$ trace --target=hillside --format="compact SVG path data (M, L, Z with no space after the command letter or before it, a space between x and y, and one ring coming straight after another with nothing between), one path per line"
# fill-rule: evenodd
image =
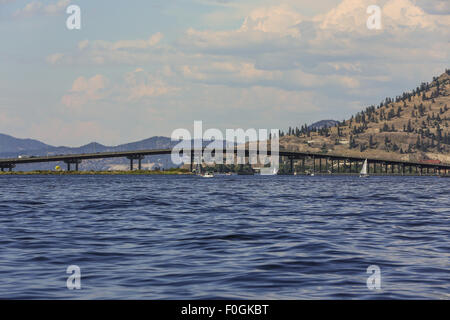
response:
M321 152L333 154L343 154L355 156L417 161L431 159L450 164L450 134L449 130L450 114L450 69L440 76L435 77L431 83L423 83L418 87L410 92L406 92L395 98L387 98L377 106L370 106L348 119L330 128L312 129L306 125L299 128L290 128L287 133L281 133L280 146L285 149L303 151Z
M26 150L37 150L46 148L50 146L37 140L29 139L21 139L13 137L9 135L3 134L0 133L0 153L4 153L8 152L15 153L22 152Z

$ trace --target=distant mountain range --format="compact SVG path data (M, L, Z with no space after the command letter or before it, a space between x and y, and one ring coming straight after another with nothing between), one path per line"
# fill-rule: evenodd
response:
M339 122L340 121L332 120L322 120L309 125L308 128L309 130L316 129L322 129L326 127L329 128L336 126Z
M150 149L166 149L171 148L178 143L167 137L157 136L135 142L113 146L106 146L95 142L79 147L67 147L63 146L55 147L33 139L21 139L0 133L0 158L16 158L19 156L39 156L69 154L94 153L101 152L126 151ZM83 170L93 169L93 170L126 169L129 163L127 159L121 158L113 158L111 159L104 159L83 161L80 168ZM170 160L170 155L161 155L159 156L152 156L146 157L143 163L144 168L155 167L154 166L168 168L176 166ZM40 164L29 164L20 166L19 170L51 170L57 165L64 165L60 163L44 163Z
M158 149L169 148L175 145L178 142L172 142L170 138L157 136L135 142L114 146L107 146L94 142L78 147L69 147L61 146L57 147L46 144L37 140L29 139L21 139L0 133L0 155L4 156L6 155L17 156L22 154L31 155L44 155L67 154L90 153L116 151L124 151L148 149Z
M0 134L0 153L18 153L31 150L35 150L44 149L50 146L37 140L29 139L20 139L4 134Z

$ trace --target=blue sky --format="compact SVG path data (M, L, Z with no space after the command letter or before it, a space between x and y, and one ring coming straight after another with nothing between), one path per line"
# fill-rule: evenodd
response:
M368 105L379 103L386 96L394 96L412 88L449 68L450 2L437 0L265 0L165 0L144 1L68 0L0 0L0 132L20 137L32 137L52 144L76 146L93 141L113 145L158 135L169 136L175 128L191 129L194 120L203 120L205 128L285 128L324 119L345 119ZM65 10L71 3L81 7L81 30L67 30ZM382 30L367 30L367 6L376 4L382 9Z

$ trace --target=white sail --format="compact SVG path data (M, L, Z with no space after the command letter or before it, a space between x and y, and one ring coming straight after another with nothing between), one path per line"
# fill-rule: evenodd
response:
M362 175L367 175L367 158L364 162L362 169L360 173Z
M260 170L260 174L263 175L277 175L278 173L278 166L275 166L271 168L261 168Z
M198 160L196 169L196 173L197 175L201 175L202 173L202 161L201 157L202 156L198 157Z

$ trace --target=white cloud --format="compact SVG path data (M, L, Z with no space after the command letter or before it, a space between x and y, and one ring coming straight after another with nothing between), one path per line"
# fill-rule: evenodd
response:
M161 96L176 91L177 89L169 86L163 81L159 78L152 75L141 68L137 68L134 72L128 72L125 76L125 95L127 101L136 101L147 98Z
M426 12L420 7L416 5L410 0L386 0L377 3L382 9L382 18L383 32L394 33L399 30L405 31L405 29L412 31L418 29L436 29L442 25L450 26L450 20L445 17L441 20ZM371 31L366 28L367 15L366 10L369 6L374 4L374 0L343 0L339 5L323 15L317 16L313 19L320 24L320 28L332 31L345 32L364 33L369 34Z
M98 74L90 78L86 78L81 76L74 80L70 91L62 97L62 102L65 106L70 107L74 110L85 105L90 105L94 102L96 103L107 100L113 103L136 102L169 94L177 91L177 88L166 84L162 79L148 72L141 68L138 68L133 71L125 73L122 81L113 81L100 74Z
M78 107L84 105L89 102L101 100L106 95L104 91L107 85L108 79L104 76L99 74L87 79L88 78L83 77L79 77L73 82L72 87L69 93L63 96L62 103L68 107Z
M114 43L111 45L111 49L115 50L122 49L134 48L139 49L144 49L155 46L156 45L160 42L163 37L162 33L158 32L150 37L149 39L145 40L126 40L118 41Z
M265 49L263 46L269 42L278 46L278 49L287 46L294 41L298 40L301 34L298 26L302 21L302 16L287 5L280 5L276 6L258 8L251 11L249 15L245 18L240 28L236 30L226 31L219 31L197 30L190 28L186 31L185 35L180 41L181 45L187 48L200 48L211 52L215 51L244 49L252 51L260 51Z
M163 38L163 34L159 32L152 35L147 39L110 41L97 40L91 41L86 39L78 42L78 52L67 54L57 53L49 55L45 60L51 64L88 64L101 65L109 63L115 63L135 65L141 62L148 61L153 57L157 56L164 48L160 43ZM161 54L157 57L161 58Z
M302 20L302 18L300 14L294 11L290 7L283 5L273 7L254 9L245 19L240 31L242 32L251 31L259 31L267 33L275 33L283 36L288 35L296 38L300 36L300 32L297 26Z
M367 7L373 4L373 0L344 0L324 13L312 17L304 14L294 3L252 8L235 29L213 30L188 28L176 41L162 43L162 33L156 33L145 39L112 41L84 40L78 43L78 50L67 54L57 53L47 57L48 64L66 64L104 66L133 65L133 71L126 74L123 80L117 81L107 89L99 89L94 92L72 90L67 96L66 106L107 98L117 103L151 106L149 113L161 115L154 105L159 105L176 110L188 110L202 100L201 116L208 106L217 110L221 107L224 119L230 115L223 110L237 107L255 111L261 105L261 115L274 116L270 108L296 115L296 107L303 116L326 109L327 116L344 118L344 110L354 111L357 103L375 103L385 95L398 94L399 87L404 90L441 72L450 60L449 27L450 15L441 14L437 15L426 9L416 0L383 0L377 1L381 7L383 29L379 31L367 30ZM147 72L139 66L151 67L153 71ZM79 84L86 84L89 78Z
M39 1L33 1L26 4L24 8L17 10L14 14L14 16L19 17L28 17L36 15L53 15L64 14L67 7L70 4L71 0L60 0L57 2L46 5Z
M97 50L111 50L134 49L146 49L157 46L163 38L163 33L157 32L149 37L148 39L126 40L121 40L114 42L98 40L94 41L82 40L84 41L79 42L78 47L81 51L82 50L89 48Z

